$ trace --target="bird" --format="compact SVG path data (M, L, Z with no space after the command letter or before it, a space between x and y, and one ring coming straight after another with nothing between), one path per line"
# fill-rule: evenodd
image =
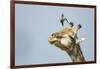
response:
M62 26L64 26L64 21L66 20L69 24L69 22L67 18L64 18L64 14L61 15L61 20L60 21Z

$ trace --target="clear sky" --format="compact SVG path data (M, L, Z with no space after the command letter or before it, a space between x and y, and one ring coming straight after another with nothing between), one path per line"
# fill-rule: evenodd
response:
M27 64L39 64L56 63L71 62L71 60L67 53L54 46L50 44L49 44L48 40L48 36L49 36L53 33L62 29L62 27L59 20L62 13L67 17L69 21L73 21L75 26L76 28L78 24L81 24L82 26L81 30L78 33L79 38L83 37L86 38L86 41L80 44L80 46L83 52L83 54L85 57L85 58L87 61L94 60L94 27L94 9L92 8L82 8L68 7L46 6L36 5L20 4L16 4L15 7L15 63L16 65ZM66 24L67 26L67 23Z

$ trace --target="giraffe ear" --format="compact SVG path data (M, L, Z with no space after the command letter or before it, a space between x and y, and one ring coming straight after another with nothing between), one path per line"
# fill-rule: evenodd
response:
M86 40L85 38L81 38L82 39L78 39L76 42L76 44L80 43Z

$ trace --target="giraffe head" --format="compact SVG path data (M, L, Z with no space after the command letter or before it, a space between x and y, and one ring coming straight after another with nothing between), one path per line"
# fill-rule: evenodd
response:
M72 25L70 24L62 30L58 32L56 32L52 34L48 37L48 42L53 45L63 50L72 50L73 49L73 45L74 46L78 43L77 40L78 40L77 35L76 35L78 30L79 30L81 26L79 25L78 24L77 29L74 29Z

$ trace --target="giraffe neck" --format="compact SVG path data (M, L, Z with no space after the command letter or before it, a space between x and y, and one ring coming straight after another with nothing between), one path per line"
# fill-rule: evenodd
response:
M73 62L85 62L85 59L82 52L81 53L80 46L79 45L75 45L72 49L71 51L67 50L68 55L69 55Z

